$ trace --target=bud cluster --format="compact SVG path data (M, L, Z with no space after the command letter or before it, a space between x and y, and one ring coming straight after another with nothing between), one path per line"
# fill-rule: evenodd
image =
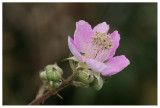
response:
M103 85L103 82L104 84L102 77L101 79L100 73L98 73L94 71L87 67L87 65L85 63L81 64L83 63L79 63L79 68L77 70L78 73L77 74L78 79L85 84L89 85L89 86L95 90L97 90L97 91L101 89Z
M49 88L55 88L59 87L62 83L61 76L63 75L63 71L60 67L59 68L57 64L52 64L54 65L48 65L46 66L44 71L40 72L40 78L43 84L48 85L49 85Z

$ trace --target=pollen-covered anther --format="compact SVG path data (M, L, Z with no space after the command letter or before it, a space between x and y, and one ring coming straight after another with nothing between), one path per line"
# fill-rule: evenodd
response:
M92 42L92 45L95 45L102 48L103 49L109 49L113 48L113 42L110 36L110 34L106 35L106 33L99 32L95 32L95 36L90 37L92 38L91 44Z

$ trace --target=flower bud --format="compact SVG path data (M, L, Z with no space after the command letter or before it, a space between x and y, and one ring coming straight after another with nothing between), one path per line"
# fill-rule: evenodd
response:
M52 88L54 87L53 81L49 81L49 87Z
M54 86L55 88L59 87L62 83L62 82L61 78L59 81L55 82L54 81Z
M91 88L92 88L97 91L101 89L103 85L103 79L100 77L101 78L97 78L95 77L94 81L90 84Z
M62 82L61 78L60 80L55 82L53 81L49 81L49 84L50 88L55 88L59 87L62 83Z
M40 78L43 83L47 83L48 81L46 71L41 71L43 72L40 72L39 76L40 74Z
M92 71L88 69L79 69L77 75L77 76L79 79L81 81L86 84L88 84L92 82L93 82L94 78L93 74L92 76Z
M46 66L46 72L48 80L53 81L58 81L61 77L63 73L63 70L60 68L55 64L54 65L50 65Z
M47 76L46 71L42 71L41 73L40 71L40 78L44 80L47 80Z
M63 70L56 64L54 64L53 67L54 68L62 75L63 75Z

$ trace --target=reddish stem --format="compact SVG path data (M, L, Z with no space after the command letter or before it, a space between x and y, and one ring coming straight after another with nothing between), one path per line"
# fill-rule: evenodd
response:
M66 80L62 83L62 85L57 88L55 88L51 90L50 90L41 96L34 99L29 105L37 105L42 101L47 98L51 95L53 95L53 92L55 94L56 93L63 88L71 84L74 79L76 76L77 72L75 71L73 71L72 75Z

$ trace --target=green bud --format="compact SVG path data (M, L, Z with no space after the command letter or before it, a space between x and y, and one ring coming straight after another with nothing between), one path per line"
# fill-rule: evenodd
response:
M56 63L55 65L54 63L53 68L58 71L61 75L63 75L63 71Z
M77 76L79 79L81 81L86 84L88 84L92 82L93 82L94 78L94 77L91 70L87 69L79 69L77 75Z
M41 73L40 71L40 78L44 80L47 80L47 76L46 71L42 71Z
M62 83L62 82L61 78L60 80L55 82L53 81L49 81L49 84L50 88L55 88L59 87Z
M94 81L90 84L91 88L92 88L97 91L101 89L103 85L103 79L100 77L101 78L97 78L95 77Z
M50 65L46 66L46 72L48 80L53 81L58 81L61 77L63 73L63 70L60 68L55 64L54 65Z
M52 88L54 87L53 81L49 81L49 85L51 89Z
M55 88L59 87L62 83L62 82L61 78L59 81L55 82L54 81L54 86Z
M41 71L43 72L40 72L39 76L40 74L40 78L43 83L47 83L48 81L46 71Z

